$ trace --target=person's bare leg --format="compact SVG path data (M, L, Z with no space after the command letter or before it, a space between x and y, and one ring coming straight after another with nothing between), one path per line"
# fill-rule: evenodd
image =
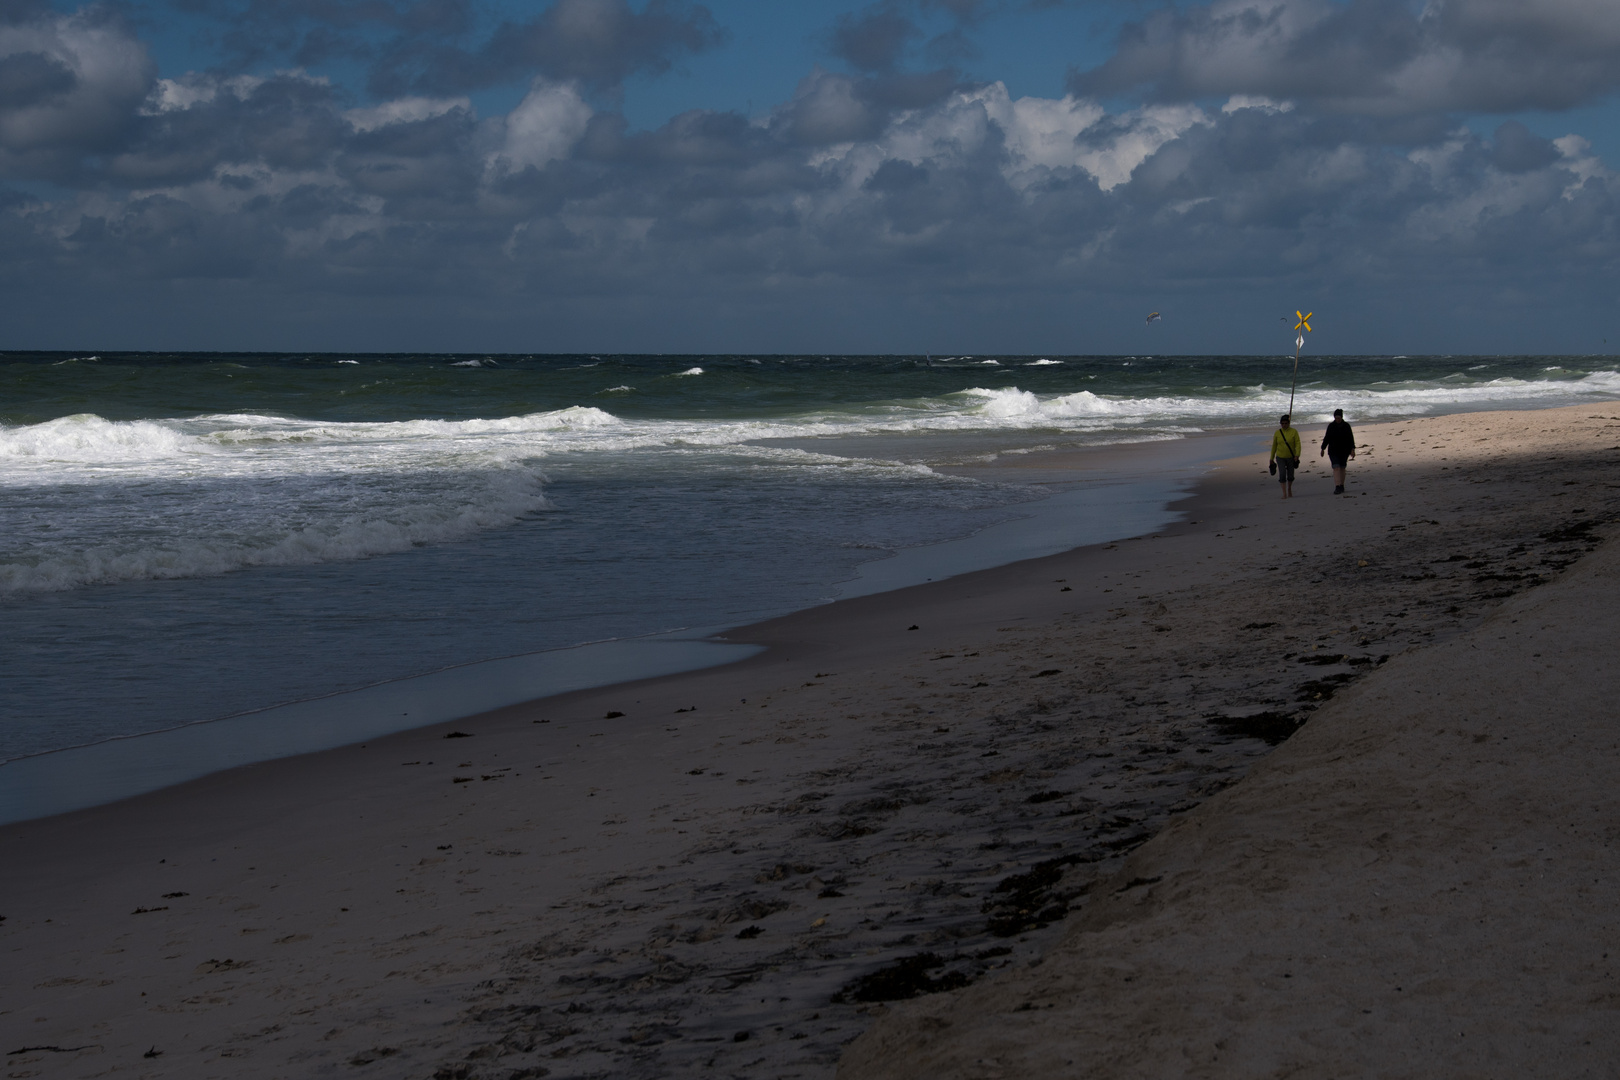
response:
M1333 467L1333 473L1334 481L1336 486L1342 488L1345 483L1346 467Z

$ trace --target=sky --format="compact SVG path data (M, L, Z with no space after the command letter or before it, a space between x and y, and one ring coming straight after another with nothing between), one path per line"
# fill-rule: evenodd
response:
M301 351L779 353L1259 353L1291 351L1295 311L1315 311L1311 348L1322 353L1620 353L1620 4L1612 0L800 0L122 0L108 4L0 0L0 349Z

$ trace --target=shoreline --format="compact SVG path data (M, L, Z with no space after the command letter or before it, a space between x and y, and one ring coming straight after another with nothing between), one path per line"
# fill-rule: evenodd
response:
M350 745L402 731L460 720L494 709L525 705L568 693L733 663L742 646L719 643L715 635L745 635L750 624L666 631L481 660L350 690L277 704L231 715L0 760L0 826L108 804L242 766ZM1037 557L1156 528L1175 516L1168 507L1183 497L1199 473L1244 435L1217 431L1185 439L1106 444L1069 452L1021 455L1013 463L941 468L944 472L989 480L1013 471L1052 491L1039 499L1010 507L1029 511L962 536L901 550L856 566L851 577L826 586L832 595L761 621L771 621L814 607Z
M14 986L34 988L38 1020L0 1008L0 1028L18 1045L95 1046L69 1054L27 1054L17 1065L64 1077L124 1066L148 1076L316 1074L328 1070L467 1075L665 1075L688 1070L829 1077L844 1046L890 1007L852 989L863 978L923 954L945 962L911 969L912 986L977 980L1038 957L1062 936L1076 872L1105 877L1138 846L1264 759L1281 710L1303 715L1401 650L1467 634L1502 598L1441 604L1435 579L1403 577L1398 559L1456 532L1428 485L1464 490L1399 442L1404 428L1546 427L1549 413L1500 413L1357 427L1373 448L1352 470L1352 499L1333 499L1311 461L1294 505L1283 509L1253 454L1207 475L1185 505L1198 516L1146 538L1096 546L807 610L752 626L746 640L776 648L734 666L574 693L455 722L463 742L441 725L213 776L114 806L0 828L0 855L18 871L0 899ZM1271 559L1311 547L1324 527L1369 557L1352 593L1375 605L1365 626L1296 604L1291 627L1261 626L1279 588ZM1496 479L1501 506L1466 528L1478 544L1556 512L1558 493ZM1277 659L1294 646L1342 660L1303 669ZM1288 589L1343 587L1334 578L1287 574ZM1586 405L1567 411L1566 436L1587 435ZM1322 698L1297 702L1303 678ZM163 1057L139 1061L152 1038Z

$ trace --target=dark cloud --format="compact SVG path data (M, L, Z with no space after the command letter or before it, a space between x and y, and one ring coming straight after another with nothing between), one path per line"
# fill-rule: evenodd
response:
M863 190L894 193L907 191L927 183L928 170L904 160L887 160L862 184Z
M824 145L873 137L896 111L923 108L938 102L963 85L957 72L949 70L909 74L885 74L866 77L855 77L816 69L799 84L794 99L777 110L773 124L792 142L805 145Z
M77 80L72 71L61 59L38 52L22 52L0 58L0 110L15 110L37 105L50 99L63 97L75 87Z
M92 7L69 17L38 11L29 19L24 11L0 33L0 177L66 180L82 172L88 156L115 151L125 141L138 110L154 86L156 70L145 48L116 13Z
M218 40L236 71L282 60L311 68L338 58L358 62L368 69L368 90L383 97L409 93L445 94L525 81L536 74L559 80L575 80L597 89L613 88L631 74L663 73L678 57L714 48L725 36L707 8L679 0L651 0L636 10L625 0L554 0L530 20L502 20L485 36L478 33L488 15L477 0L177 0L185 10L219 21Z
M1522 173L1545 167L1557 161L1561 154L1551 141L1534 134L1520 122L1511 119L1499 126L1495 132L1490 154L1491 163L1506 173Z
M128 123L121 152L105 157L100 171L81 174L86 181L98 179L138 187L191 183L216 175L221 169L244 166L293 171L324 167L352 133L338 109L340 97L330 85L303 77L284 75L265 79L240 78L222 81L202 78L166 87L166 95Z
M838 17L825 41L830 53L862 74L893 74L903 69L908 52L920 43L920 55L932 64L945 67L978 55L978 49L968 30L1001 4L984 0L886 0ZM941 11L953 21L949 28L928 38L918 19Z
M832 34L832 48L834 53L858 70L869 72L892 72L899 64L904 50L911 41L922 36L920 28L910 19L893 9L876 9L858 15L850 14L840 16Z
M215 42L230 58L228 67L236 70L269 62L290 62L308 68L335 58L368 59L385 43L429 38L452 39L469 31L475 22L473 0L171 0L180 11L217 21Z
M665 0L654 0L639 12L632 11L624 0L561 0L534 22L502 25L482 55L497 70L515 73L537 71L555 79L574 79L597 86L616 84L633 72L658 73L668 69L675 55L700 52L718 45L725 35L706 8Z
M0 26L15 25L31 23L49 14L50 8L46 0L0 0Z
M1123 28L1116 54L1095 69L1071 74L1070 85L1077 94L1112 94L1144 88L1158 100L1190 100L1219 95L1246 94L1311 104L1327 110L1383 117L1454 111L1495 112L1567 108L1597 99L1620 87L1620 5L1598 0L1450 0L1421 8L1401 0L1219 0L1190 8L1168 8Z

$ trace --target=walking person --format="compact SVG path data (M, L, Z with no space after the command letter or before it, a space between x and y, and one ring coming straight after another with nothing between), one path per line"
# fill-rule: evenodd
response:
M1334 494L1343 494L1345 490L1347 461L1355 456L1355 441L1351 427L1343 418L1343 409L1335 409L1332 422L1328 425L1322 441L1319 456L1325 454L1329 457L1335 483Z
M1301 459L1302 450L1299 432L1291 426L1291 415L1285 414L1279 417L1279 429L1274 433L1270 453L1270 468L1277 475L1282 491L1282 499L1292 498L1292 484Z

